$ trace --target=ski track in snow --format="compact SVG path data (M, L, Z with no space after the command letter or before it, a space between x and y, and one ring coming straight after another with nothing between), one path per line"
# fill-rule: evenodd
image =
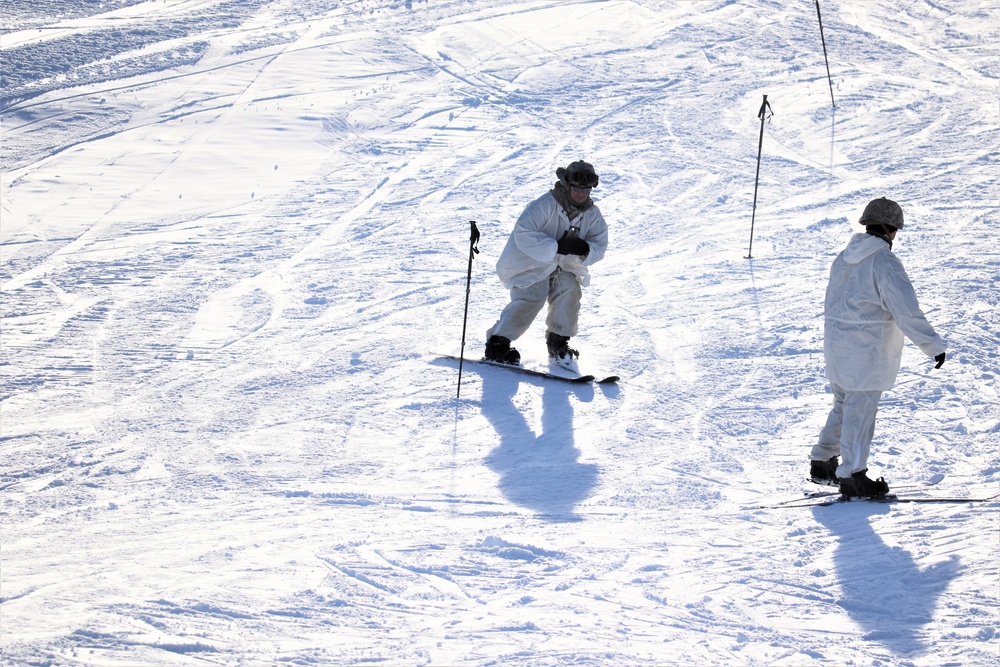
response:
M2 298L0 654L8 665L344 664L443 665L1000 665L996 504L872 505L760 510L759 503L802 494L808 451L829 408L820 337L826 273L867 200L884 194L902 202L908 223L896 246L930 320L952 346L940 372L908 345L897 385L884 398L870 466L893 485L945 476L929 493L991 495L1000 490L998 168L1000 149L1000 20L987 2L822 3L836 107L831 107L814 6L809 3L644 0L445 2L53 0L5 6L0 251ZM554 182L554 168L583 157L602 174L595 196L611 227L611 246L585 294L579 343L585 372L622 375L620 386L558 385L493 369L465 366L461 399L455 399L456 367L431 353L459 351L471 219L483 234L473 269L466 354L475 357L506 296L491 269L519 212ZM753 251L747 258L762 93L775 111L765 127ZM542 363L542 321L517 343L528 362Z

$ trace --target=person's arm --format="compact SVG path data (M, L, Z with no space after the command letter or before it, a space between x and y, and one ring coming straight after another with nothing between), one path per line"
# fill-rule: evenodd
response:
M516 222L512 233L514 242L518 249L533 260L540 262L549 262L553 261L557 252L558 242L544 231L548 217L555 212L555 208L542 198L533 202L526 207ZM554 199L549 195L552 205L558 206Z
M945 342L935 331L920 308L913 286L901 262L893 254L886 252L884 259L876 264L876 272L880 296L884 307L889 311L900 330L929 357L936 358L946 351L947 347Z
M589 266L603 259L608 245L609 238L607 225L601 213L597 210L596 214L597 218L592 223L588 233L585 238L589 246L589 252L583 263Z

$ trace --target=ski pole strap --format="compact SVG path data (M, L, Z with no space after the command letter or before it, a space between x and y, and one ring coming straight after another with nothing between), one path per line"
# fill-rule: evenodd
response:
M767 100L767 95L763 95L763 101L758 114L758 118L760 118L763 122L765 119L765 114L768 120L774 115L769 103Z
M471 229L471 234L470 245L472 253L478 254L479 250L477 246L480 238L480 233L478 229L475 221L470 221Z

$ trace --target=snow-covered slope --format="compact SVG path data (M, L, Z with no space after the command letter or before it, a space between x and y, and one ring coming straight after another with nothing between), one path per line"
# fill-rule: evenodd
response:
M831 100L814 3L751 1L405 1L50 0L4 6L0 264L2 319L0 652L9 665L325 664L460 665L1000 665L997 504L852 505L768 511L757 506L803 493L808 453L830 402L822 362L822 299L827 270L869 199L884 195L901 202L908 222L896 245L930 320L952 347L940 371L909 345L897 385L884 399L870 465L893 486L944 478L927 493L982 497L1000 492L998 373L1000 233L1000 21L994 2L822 2L836 109ZM460 351L471 219L483 234L472 272L466 354L475 357L506 298L492 267L521 208L553 184L555 168L578 158L594 163L602 178L595 196L611 227L611 246L586 289L578 344L584 370L623 375L619 387L574 387L466 365L456 399L457 366L433 355ZM748 260L761 101L766 93L774 114L765 126L752 254ZM542 321L517 343L530 362L543 361Z

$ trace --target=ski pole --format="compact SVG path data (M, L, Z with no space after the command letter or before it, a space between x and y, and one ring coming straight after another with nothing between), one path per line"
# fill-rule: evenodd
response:
M469 299L471 288L471 282L472 264L474 255L479 253L477 246L480 236L480 234L475 221L470 221L471 229L470 250L469 254L467 278L465 305L463 319L463 323L459 370L458 383L456 398L460 398L461 381L464 358L464 352L466 337L467 318Z
M830 89L831 99L831 103L834 108L836 108L829 65L822 21L820 10L819 0L815 1L820 30L824 56Z
M765 119L771 117L766 115L769 110L773 116L773 113L767 100L767 96L765 93L758 115L761 121L756 173L750 236L750 244L747 258L752 260L752 247L758 186L764 129Z

